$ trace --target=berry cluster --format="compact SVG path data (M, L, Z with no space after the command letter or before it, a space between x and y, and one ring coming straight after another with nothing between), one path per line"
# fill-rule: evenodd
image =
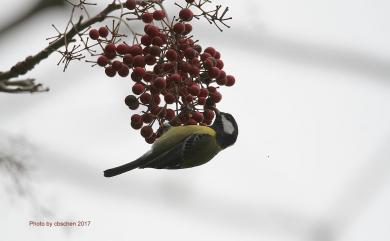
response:
M135 38L134 44L130 45L125 42L115 42L112 31L105 27L90 30L89 35L91 39L98 41L103 50L96 62L99 66L104 67L107 76L112 77L118 75L122 77L130 77L133 81L131 86L132 94L125 98L126 105L132 110L140 109L139 113L131 115L131 127L140 130L140 134L144 137L147 143L153 143L163 132L164 123L168 123L173 126L186 125L210 125L215 115L213 106L221 101L222 96L219 90L219 86L232 86L235 82L235 78L224 71L224 63L221 59L221 54L211 46L204 49L189 35L192 30L191 21L194 17L194 13L190 8L193 0L186 0L188 6L181 9L177 19L169 22L163 10L146 10L138 14L138 18L144 23L144 32ZM134 0L127 0L125 6L130 10L137 9L138 2ZM156 123L157 128L153 129Z

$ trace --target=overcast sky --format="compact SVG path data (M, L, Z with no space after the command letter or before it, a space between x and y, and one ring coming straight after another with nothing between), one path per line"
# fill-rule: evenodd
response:
M23 176L21 185L31 192L21 197L11 190L15 188L2 172L0 203L0 233L7 241L26 240L101 240L203 240L334 241L389 240L390 194L390 149L390 61L389 0L322 0L228 1L216 1L231 7L232 27L222 33L204 21L194 23L194 34L203 46L215 46L222 54L226 71L236 76L236 86L222 89L223 99L219 108L236 116L240 131L237 144L221 153L206 165L188 170L171 171L150 169L133 171L112 179L103 179L102 170L136 159L150 147L129 126L130 112L122 100L131 92L129 79L107 78L102 70L81 62L71 65L65 73L56 65L60 55L54 54L27 74L50 87L49 93L17 95L0 94L0 152L20 158L28 167L28 176ZM47 45L46 38L56 34L50 25L64 26L69 16L69 9L58 8L44 12L0 37L0 69L4 70ZM19 4L1 0L0 25L4 25L33 5L34 1ZM80 221L92 221L89 227L63 228L29 227L28 221Z

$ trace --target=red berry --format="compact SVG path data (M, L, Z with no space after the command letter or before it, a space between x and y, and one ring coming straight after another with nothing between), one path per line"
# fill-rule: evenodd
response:
M176 61L178 58L177 52L175 50L171 49L169 49L166 53L166 58L170 61Z
M132 92L137 95L139 95L143 93L145 89L144 85L140 83L135 83L132 88Z
M179 74L174 74L170 76L170 81L175 82L177 85L181 80L182 79L181 76Z
M109 59L111 60L115 58L116 58L116 53L114 52L111 53L105 52L104 55L105 56Z
M184 54L187 59L191 59L195 58L196 54L196 52L193 48L189 47L184 50Z
M202 88L202 90L201 88L198 96L201 97L207 97L209 93L208 89L204 88Z
M98 65L103 67L107 65L108 63L108 58L106 56L102 55L103 56L99 56L99 58L97 60Z
M185 30L185 25L183 23L177 22L179 23L176 23L173 27L174 32L177 34L182 34Z
M214 58L219 59L220 59L221 55L220 52L216 51L215 56L214 54Z
M202 53L201 56L201 60L204 61L211 57L213 57L208 53Z
M152 44L158 46L162 46L164 43L163 39L159 36L157 36L152 39Z
M142 127L141 131L141 135L145 138L147 139L151 137L152 137L153 133L153 129L149 126L145 126L143 127Z
M205 105L206 103L206 98L204 97L198 97L198 104L201 105Z
M190 119L185 123L188 125L197 125L197 121L191 118L192 119Z
M189 103L193 101L194 99L194 97L193 96L189 94L190 95L185 96L184 100L185 98L185 102Z
M105 48L105 52L108 53L115 53L116 51L116 46L112 43L110 43L106 45Z
M113 66L114 70L119 71L123 66L122 62L117 60L112 63L112 68Z
M130 54L125 54L123 58L123 63L128 64L126 65L131 65L133 62L133 56Z
M141 17L142 21L146 23L151 23L153 20L153 15L150 13L146 12L142 14Z
M213 111L209 109L205 109L204 113L203 114L205 120L212 120L214 117L215 116L214 111Z
M160 47L156 46L151 46L150 49L150 54L154 56L160 56L161 52L161 51Z
M138 122L142 121L142 117L138 114L133 114L131 117L131 121L134 122Z
M125 99L125 103L130 109L134 110L138 108L139 107L139 103L137 98L133 95L128 95Z
M154 79L153 84L156 88L161 89L165 88L166 86L166 81L165 79L161 77L156 77L158 78Z
M152 55L151 54L147 54L145 57L145 63L148 65L153 65L157 62L156 58Z
M148 71L144 73L143 79L147 82L151 82L155 76L154 76L153 72L149 71Z
M212 93L213 93L217 91L216 87L212 86L209 86L208 89L209 92Z
M127 66L123 65L122 66L122 67L119 71L118 69L118 74L122 77L127 77L129 73L129 68Z
M225 79L226 77L226 72L222 70L220 70L220 73L218 77L216 78L219 79Z
M132 128L137 130L142 128L143 122L141 121L135 122L131 121L131 124Z
M107 28L105 27L100 27L98 31L100 36L104 38L106 38L108 36L109 32Z
M136 1L134 0L127 0L125 4L126 8L128 8L130 10L134 10L136 7Z
M192 30L192 25L188 23L185 24L185 29L183 34L185 35L189 34Z
M218 92L217 91L215 92L210 95L211 99L214 103L217 103L221 101L222 97L222 95Z
M153 12L153 17L154 19L160 21L158 20L162 20L165 16L165 12L162 10L157 10Z
M209 70L208 74L209 72L209 77L211 78L215 78L219 76L220 72L220 71L217 67L213 67Z
M222 60L218 59L216 61L216 67L220 69L223 69L224 65L224 62Z
M152 40L149 35L143 35L141 38L141 43L145 46L149 46L152 42Z
M188 90L189 93L194 96L198 96L200 92L200 88L198 84L194 84L190 86Z
M215 66L215 63L217 62L213 61L215 59L211 57L209 58L208 58L203 62L204 66L206 69L210 69Z
M184 21L191 21L193 17L193 13L190 9L186 8L183 8L179 13L179 17Z
M235 83L235 77L230 75L227 75L226 78L226 86L233 86Z
M89 31L89 35L91 39L96 40L99 38L99 34L98 30L94 29L92 29Z
M146 93L144 93L140 96L140 100L143 104L147 104L151 102L152 98L152 96L148 93L144 92Z
M116 48L116 52L119 54L123 55L126 54L127 49L127 45L123 44L119 44Z
M145 57L141 55L138 55L134 57L134 60L133 65L136 67L144 67L145 65Z
M144 123L150 123L154 120L155 116L153 114L149 113L145 113L144 115L143 113L142 119Z
M171 104L175 102L176 100L176 98L173 94L169 93L165 95L164 98L164 99L167 104Z
M227 81L226 77L224 78L218 78L216 79L216 83L219 85L225 85Z
M166 114L165 118L170 121L175 118L175 111L171 109L166 109Z
M130 54L134 55L132 56L142 55L143 53L142 47L139 45L134 45L128 48L130 49L128 50Z
M160 33L159 29L157 29L159 28L153 25L148 24L146 25L145 25L144 29L145 33L149 35L150 37L154 37L159 35Z
M154 106L155 105L159 105L161 101L160 97L158 96L160 95L155 94L157 95L153 95L152 98Z
M140 67L136 67L133 69L133 73L141 78L143 78L146 72L144 68Z
M155 141L157 137L154 133L153 134L150 138L144 140L149 144L153 144Z
M216 53L216 50L212 47L207 47L204 51L205 53L209 53L210 55L214 57Z
M199 76L200 72L200 69L198 67L194 66L192 66L189 72L192 76Z
M199 112L194 112L192 116L192 117L195 121L199 123L203 122L204 118L203 114Z
M116 70L111 66L109 66L105 68L105 72L108 77L114 77L116 74Z

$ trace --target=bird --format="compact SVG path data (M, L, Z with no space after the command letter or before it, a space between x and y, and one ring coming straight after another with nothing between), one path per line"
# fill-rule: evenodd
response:
M238 135L238 126L236 121L232 115L228 113L222 112L215 108L216 115L213 124L209 126L191 125L170 127L162 134L160 138L155 141L150 150L136 160L120 166L105 170L104 177L111 177L116 176L137 168L172 169L181 169L190 168L202 165L214 158L219 152L231 146L236 142Z

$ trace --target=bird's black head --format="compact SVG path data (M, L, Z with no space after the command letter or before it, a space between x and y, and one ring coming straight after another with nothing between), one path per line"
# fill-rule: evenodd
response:
M238 134L238 126L234 118L231 114L227 113L217 111L216 109L216 118L214 122L211 127L212 128L216 131L217 135L217 141L220 146L224 149L232 145L236 142Z

